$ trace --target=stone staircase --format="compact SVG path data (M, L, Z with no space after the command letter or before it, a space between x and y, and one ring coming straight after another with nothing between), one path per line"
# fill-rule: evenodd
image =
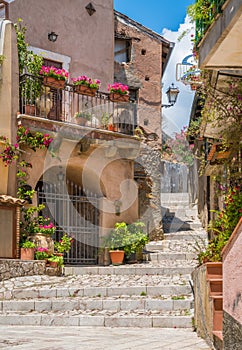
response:
M191 274L197 263L195 259L198 249L206 240L206 234L200 227L195 230L184 230L170 233L166 233L164 241L150 242L146 247L147 262L139 264L112 266L72 267L65 266L62 277L41 275L37 276L19 277L0 282L0 324L9 325L76 326L136 327L192 328L193 308L194 303L191 282ZM188 213L190 209L186 207L187 212L182 212L186 217L190 213L191 224L198 221L193 211ZM182 215L178 218L182 221Z
M201 228L201 224L197 216L197 205L191 205L189 198L189 193L161 193L161 204L163 212L163 225L165 233L177 232L187 230L195 230Z
M65 267L65 276L61 277L47 276L37 276L21 277L1 282L0 293L0 324L17 325L39 325L48 326L52 325L124 327L149 327L188 328L192 327L192 316L193 300L189 283L190 274L192 267L186 266L184 271L182 267L155 265L149 263L129 266L101 267Z

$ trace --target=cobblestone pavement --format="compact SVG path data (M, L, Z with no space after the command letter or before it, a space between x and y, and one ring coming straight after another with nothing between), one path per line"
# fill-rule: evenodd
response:
M130 349L143 350L210 350L207 344L194 333L190 330L172 329L123 328L81 327L46 327L0 326L0 349L7 350L83 350L126 350Z

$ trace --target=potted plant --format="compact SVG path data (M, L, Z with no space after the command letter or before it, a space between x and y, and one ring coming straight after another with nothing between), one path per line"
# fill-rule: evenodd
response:
M48 263L49 261L50 267L58 268L57 267L63 266L63 258L62 256L52 255L52 256L48 258Z
M66 80L68 79L69 73L64 69L59 69L53 66L42 66L39 74L44 76L44 82L43 80L44 85L57 89L63 89L65 85Z
M38 260L46 260L49 256L48 248L44 247L38 247L35 252L35 259Z
M148 237L144 231L145 224L141 222L137 221L137 222L131 224L127 224L124 222L120 222L115 224L114 229L110 231L109 235L104 239L104 246L109 248L110 257L112 262L114 265L121 264L125 256L126 261L132 256L130 255L135 254L142 250L142 249L148 241ZM119 261L115 260L117 255L119 256Z
M34 260L35 244L32 242L28 240L26 240L21 246L21 259L24 260Z
M74 116L76 120L76 123L81 126L85 126L89 120L90 122L92 118L92 117L91 113L87 112L76 112Z
M99 89L100 85L100 80L96 79L92 79L84 75L83 76L79 76L76 78L72 78L72 80L74 87L75 92L79 93L80 94L91 96L95 96L97 90Z
M114 102L129 102L129 95L128 86L121 83L116 82L112 84L109 84L108 86L108 90L110 93L109 99Z
M21 232L21 239L25 240L27 239L33 242L37 248L40 247L48 248L49 254L54 254L54 242L52 237L55 232L56 228L52 222L49 221L51 220L38 214L46 207L43 205L38 206L32 206L28 208L23 208L23 219L20 224Z
M55 242L54 245L56 252L55 254L61 254L62 257L63 253L68 253L71 248L71 246L73 239L70 237L65 233L60 240Z

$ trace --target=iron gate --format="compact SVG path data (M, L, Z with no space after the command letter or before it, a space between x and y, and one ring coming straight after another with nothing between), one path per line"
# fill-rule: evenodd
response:
M98 206L99 200L94 194L85 192L85 196L81 187L69 181L60 181L59 183L54 184L39 182L37 186L38 204L44 204L45 208L40 215L47 217L49 217L56 227L54 239L59 240L65 232L74 239L73 240L70 252L64 256L64 260L65 264L74 265L86 265L97 264L99 240L99 213Z

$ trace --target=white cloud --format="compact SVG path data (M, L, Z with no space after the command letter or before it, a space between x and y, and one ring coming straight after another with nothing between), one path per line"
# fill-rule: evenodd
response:
M183 127L188 125L192 103L194 97L194 93L189 86L185 86L183 83L176 81L176 67L177 63L181 63L183 59L187 56L192 54L192 48L191 35L194 34L194 30L187 16L185 19L185 23L181 24L177 32L174 32L170 30L165 28L162 33L163 37L172 42L176 43L163 76L163 104L168 104L166 92L168 88L172 83L179 88L180 92L176 103L173 107L167 108L163 108L163 121L162 125L163 129L168 135L173 136L173 132L179 132ZM179 41L178 40L182 33L188 30L190 30L188 34L186 35Z

